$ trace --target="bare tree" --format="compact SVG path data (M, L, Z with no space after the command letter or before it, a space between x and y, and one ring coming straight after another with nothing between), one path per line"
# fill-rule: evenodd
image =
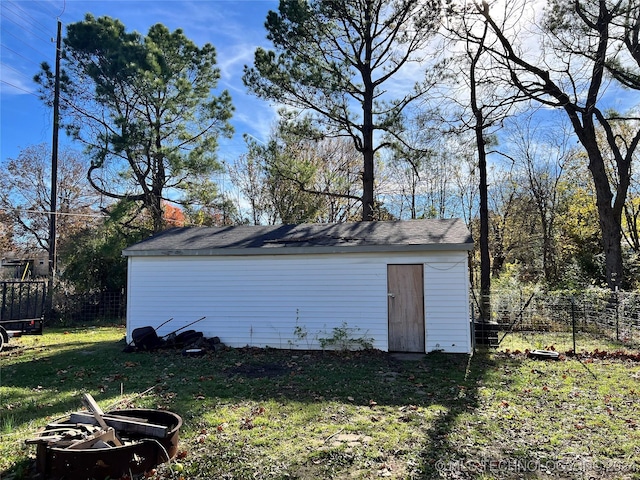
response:
M256 143L250 138L245 136L245 140L249 145L248 152L237 158L229 168L229 173L232 183L238 188L244 199L248 203L248 207L244 208L242 204L237 207L241 212L248 209L249 217L248 222L254 225L267 224L273 224L275 220L273 213L273 206L270 200L267 185L266 173L263 167L260 156L251 145Z
M482 322L488 322L491 317L491 272L500 269L500 265L492 265L491 260L489 195L488 176L488 158L495 146L495 133L510 114L515 104L522 100L510 87L499 74L495 67L495 60L489 53L494 47L495 40L485 19L474 14L473 10L462 3L462 8L451 17L446 30L447 38L460 46L462 52L458 56L460 61L456 63L456 78L460 79L467 91L466 97L454 91L450 96L460 113L456 118L457 130L471 130L475 136L479 189L479 236L478 240L480 253L480 314ZM501 243L495 246L494 251L500 251ZM500 240L500 235L493 238ZM503 258L499 255L493 258Z
M564 126L546 121L547 128L535 121L530 115L511 122L507 142L510 147L508 155L521 172L520 177L524 179L523 187L526 187L535 207L540 228L542 265L545 280L549 284L554 284L558 278L555 243L557 238L556 225L558 209L561 199L559 185L563 178L565 164L576 156L576 150L570 140L571 136Z
M587 153L588 165L595 187L600 227L606 262L606 280L610 288L621 286L623 279L621 218L631 178L631 162L640 141L640 128L624 139L616 135L614 126L631 118L605 110L603 97L610 77L628 88L640 89L639 73L640 57L638 45L639 11L637 0L622 0L614 2L607 0L575 0L571 2L551 0L546 11L544 28L536 31L542 53L529 51L505 28L486 1L476 3L477 12L485 19L500 43L491 48L491 52L515 87L532 101L564 110L578 139ZM613 154L617 184L613 183L608 174L604 152L606 148ZM598 127L605 132L605 143L598 140ZM525 4L520 4L522 9L527 8Z
M15 159L8 159L0 164L0 208L12 226L15 242L25 249L40 249L48 252L50 247L48 216L50 209L50 149L45 143L24 148ZM70 237L90 224L96 214L99 198L87 182L85 174L89 162L77 151L67 149L61 151L59 155L58 171L57 206L58 242L62 244Z
M247 199L252 222L256 224L283 222L287 223L310 222L340 222L355 218L360 212L360 197L357 182L360 172L360 157L352 144L344 139L331 138L311 140L287 129L289 123L282 121L275 126L268 143L258 142L249 137L245 138L250 150L234 164L231 179Z
M13 226L9 216L2 210L0 210L0 253L12 251L14 249L13 236Z

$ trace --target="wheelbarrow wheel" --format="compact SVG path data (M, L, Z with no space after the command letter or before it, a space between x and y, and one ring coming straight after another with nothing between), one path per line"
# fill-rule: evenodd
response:
M1 352L6 342L7 344L9 339L7 331L4 328L0 326L0 350Z

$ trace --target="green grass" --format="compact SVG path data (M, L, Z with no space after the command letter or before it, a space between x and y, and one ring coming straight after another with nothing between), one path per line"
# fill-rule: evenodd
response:
M574 350L574 339L575 341L575 351L579 354L582 352L592 352L596 350L605 351L621 351L638 353L640 350L640 344L627 341L621 336L620 342L615 339L615 332L610 332L611 338L603 334L596 336L583 332L577 331L575 337L569 332L551 332L500 332L498 337L500 341L500 350L522 350L547 349L552 348L559 352L563 353Z
M43 336L15 338L0 355L0 479L30 478L36 449L23 443L42 426L81 407L81 393L90 392L104 410L119 407L166 408L183 416L180 444L182 473L160 466L153 478L216 479L302 479L563 478L640 478L640 363L623 358L569 358L559 361L538 361L512 352L536 347L526 338L513 342L508 351L480 352L473 356L432 353L417 361L402 361L382 352L311 352L265 349L229 349L197 358L185 358L178 351L164 350L152 353L122 353L124 329L103 327L64 331L48 329Z

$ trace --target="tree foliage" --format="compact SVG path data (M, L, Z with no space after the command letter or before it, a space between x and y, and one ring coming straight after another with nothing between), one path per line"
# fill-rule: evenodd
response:
M108 208L108 216L97 225L89 226L75 233L72 238L72 242L68 242L59 252L63 266L61 279L77 293L114 292L120 292L126 287L126 258L121 255L123 249L147 237L151 231L152 223L149 219L145 222L143 217L139 217L138 207L133 201L120 201Z
M163 199L188 204L196 200L199 184L220 168L215 155L220 135L230 136L232 129L228 122L233 111L230 95L225 90L217 96L212 93L220 77L214 48L210 43L198 48L180 29L171 32L162 24L152 25L146 36L127 31L122 23L109 17L96 18L88 14L84 21L68 25L64 44L62 85L65 128L72 136L83 143L92 160L88 175L91 185L100 193L115 199L140 202L153 218L153 232L163 229ZM50 66L43 64L42 71L35 79L42 85L45 98L50 94L53 77ZM170 199L170 193L181 195Z
M278 13L270 10L265 25L275 50L256 49L254 67L245 67L244 82L256 95L309 113L312 120L327 136L349 136L362 156L362 215L365 220L375 219L374 170L376 152L385 147L385 143L377 143L373 134L377 131L397 134L405 108L425 93L429 85L425 83L405 84L402 95L384 97L385 88L390 89L393 82L411 63L424 60L425 54L424 48L437 29L441 3L430 0L348 0L339 2L327 0L280 0Z

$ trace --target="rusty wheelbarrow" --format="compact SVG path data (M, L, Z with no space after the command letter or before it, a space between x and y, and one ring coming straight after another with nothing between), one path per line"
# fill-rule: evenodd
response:
M150 326L141 327L137 328L132 331L132 342L125 347L125 352L130 352L136 350L153 350L164 345L167 339L176 336L176 333L205 319L206 315L161 337L156 333L159 328L173 320L172 317L155 328Z

